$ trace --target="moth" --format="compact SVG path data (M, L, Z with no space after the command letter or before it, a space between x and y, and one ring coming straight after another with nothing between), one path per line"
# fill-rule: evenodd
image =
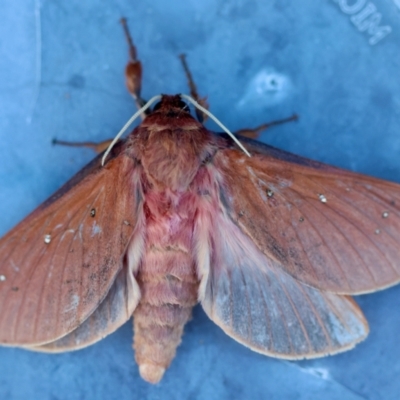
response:
M114 331L133 316L135 357L142 377L153 384L159 381L174 357L193 306L200 303L208 316L231 337L254 351L273 357L292 359L320 357L350 349L368 335L368 323L351 295L372 292L398 283L400 279L400 185L340 169L285 152L245 137L238 137L243 150L227 135L213 133L192 115L184 95L162 95L153 109L140 98L142 68L124 22L130 50L130 60L126 69L127 85L144 120L124 140L120 140L94 160L0 240L0 343L49 353L79 349L98 341ZM199 97L187 70L192 96L205 106ZM200 105L200 120L205 108Z

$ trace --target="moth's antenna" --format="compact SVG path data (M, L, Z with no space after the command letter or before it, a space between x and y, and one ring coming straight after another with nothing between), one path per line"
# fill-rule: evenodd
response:
M105 152L102 158L102 166L104 166L105 160L115 144L125 132L133 122L138 117L152 105L155 101L160 100L162 96L161 95L157 95L153 97L142 107L132 116L118 133L113 140Z
M251 157L251 155L235 136L228 128L224 125L211 113L192 98L189 96L184 94L180 94L180 96L188 101L201 111L216 123L223 131L227 133L247 156Z

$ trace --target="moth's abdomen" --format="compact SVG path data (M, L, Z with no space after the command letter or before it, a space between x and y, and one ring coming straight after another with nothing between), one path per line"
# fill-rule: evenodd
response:
M162 377L175 355L177 346L180 344L184 326L191 317L192 308L198 301L198 288L199 284L191 251L191 247L193 224L192 214L185 206L177 207L176 212L154 216L157 211L149 205L146 224L146 250L140 266L136 276L141 292L140 302L134 313L134 341L135 357L139 367L141 376L146 380L152 383L157 383Z

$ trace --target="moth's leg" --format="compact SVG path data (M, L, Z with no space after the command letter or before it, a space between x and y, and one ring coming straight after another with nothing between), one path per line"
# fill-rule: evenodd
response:
M85 147L93 149L95 152L100 153L104 151L108 148L111 143L113 139L109 139L101 142L71 142L54 139L53 139L52 143L55 145L60 145L74 147Z
M254 139L258 137L262 131L268 129L273 126L289 122L296 121L298 120L298 116L294 113L292 116L284 119L272 121L268 123L261 124L261 125L255 128L251 129L244 129L234 132L235 135L238 135Z
M126 40L128 44L129 55L129 59L127 64L125 70L126 85L129 92L133 97L137 107L139 110L146 102L141 96L142 70L142 66L140 62L137 57L137 50L134 44L125 18L121 18L120 22L121 22L124 32ZM142 113L141 117L143 120L146 116L146 113Z
M137 58L137 51L129 31L127 24L126 19L122 17L121 22L128 45L129 53L129 59L125 69L126 85L129 92L133 97L136 105L139 109L146 103L140 94L141 90L142 70L141 62ZM106 150L114 139L109 139L98 143L94 142L71 142L54 139L53 140L52 144L75 147L85 147L93 149L95 152L100 153ZM142 113L141 117L143 120L146 116L146 113Z
M185 54L181 54L179 57L181 61L185 74L187 78L188 84L190 91L190 96L206 109L209 110L209 105L207 101L207 97L201 98L197 92L197 88L187 63ZM195 112L197 117L200 122L204 122L208 117L203 112L196 108Z

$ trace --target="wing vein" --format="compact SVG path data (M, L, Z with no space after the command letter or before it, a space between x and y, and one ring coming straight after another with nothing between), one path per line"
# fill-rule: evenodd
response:
M321 241L329 251L333 258L336 262L336 264L342 275L346 281L348 286L350 287L348 278L345 273L336 255L327 243L324 238L316 227L311 218L306 219L308 222L319 237L320 237ZM300 194L296 189L291 189L298 194L300 198L301 198L314 209L318 211L325 219L326 221L330 222L323 213L319 211L315 206L314 208L311 202L305 197ZM299 240L302 246L304 253L309 261L310 265L313 265L307 252L304 248L303 241L299 236L296 229L294 229ZM304 214L306 217L306 214L299 209L294 203L290 202L291 205L298 210L300 214Z
M21 315L20 311L22 307L25 303L27 298L24 294L18 306L16 314L16 318L14 322L13 332L12 337L15 337L15 334L20 324L21 319ZM30 268L30 272L29 277L26 282L26 289L24 288L25 293L33 280L31 279L35 272L42 258L46 251L46 247L44 247L41 254L37 259L36 263ZM47 218L45 223L42 228L39 237L43 238L45 230L50 223L55 217L57 215L57 211ZM30 252L26 252L21 264L22 266L26 259ZM36 241L33 241L30 250L38 243Z
M341 213L337 210L333 208L327 203L323 206L328 206L330 210L334 212L335 214L339 215L343 218L357 230L361 235L365 237L368 242L378 251L387 262L387 263L392 269L396 275L399 275L397 271L391 261L387 257L385 253L376 245L366 233L357 226L354 222L347 218ZM357 248L353 245L352 241L348 239L341 229L335 225L337 230L339 231L356 253L362 262L365 266L368 272L375 284L377 284L376 280L367 264L361 256ZM362 214L370 221L375 224L375 222L366 214L358 209L358 211ZM334 193L330 192L338 201L342 200L346 203L352 205L344 198L343 200L338 198ZM357 192L363 195L369 200L371 200L370 198L359 192ZM385 231L390 238L392 236Z
M332 349L333 347L332 342L330 338L330 336L326 330L325 326L320 317L313 303L310 299L309 295L304 288L302 284L299 284L298 286L300 290L303 294L314 314L323 332L328 344ZM325 296L322 297L325 299ZM318 289L314 289L312 290L316 290Z
M292 339L289 332L288 327L288 323L279 301L278 302L275 294L274 291L271 291L273 297L276 305L278 309L283 321L283 325L288 339L288 343L290 347L290 352L292 353L294 349L293 346Z
M38 306L39 311L43 302L44 295L46 292L46 287L48 286L49 274L47 273L40 292L42 293ZM65 267L67 260L69 252L74 236L72 236L70 240L70 244L68 246L66 255L63 261L62 269L62 274L61 285L64 280L64 275ZM58 235L62 238L64 233L70 228L70 224L73 219L77 216L80 210L78 209L67 221L64 231ZM34 337L36 337L39 317L39 313L37 311L35 314L35 318L33 323L33 327ZM54 248L52 256L50 258L47 268L48 268L52 265L54 256L57 252L57 250L61 244L61 240L59 240L56 247ZM56 322L54 326L58 328L58 326L60 312L59 308L56 314ZM58 300L57 305L61 304L60 303L61 291L61 287L58 293Z
M94 199L90 203L89 207L85 208L82 216L79 221L77 225L78 229L75 230L75 235L71 239L68 248L67 254L64 260L62 271L62 283L64 280L65 272L68 259L70 253L69 251L75 238L77 233L80 240L78 241L81 247L82 262L84 258L84 248L82 243L83 239L81 236L80 227L84 219L87 215L87 210L91 210L93 205L103 191L103 187L101 187L99 191L94 195ZM81 299L83 285L79 283L78 288L79 292L79 300L75 314L76 319L80 314L80 310L82 302ZM59 299L57 304L58 306L57 318L56 322L58 327L59 322L59 318L62 314L60 307L61 302L60 300L62 292L60 289L59 295ZM82 282L82 276L84 268L80 267L80 282ZM78 321L81 323L82 321Z
M271 318L268 311L269 311L267 303L265 297L264 290L262 290L259 280L255 280L256 283L261 294L262 301L265 309L266 310L265 312L266 320L268 328L269 335L270 350L272 351L274 348L273 333L271 321ZM265 274L266 279L268 283L270 282L269 278L267 274Z
M310 349L312 350L311 342L310 338L297 309L295 305L292 300L292 299L287 290L286 286L282 282L280 276L280 274L275 272L276 278L284 293L289 302L302 330Z
M246 288L245 292L247 311L247 313L249 317L249 324L247 328L249 337L253 338L253 329L252 327L253 321L251 313L251 310L249 298L248 288L245 282L246 282L245 279L242 268L239 268L240 274L242 275L243 283L244 283Z

